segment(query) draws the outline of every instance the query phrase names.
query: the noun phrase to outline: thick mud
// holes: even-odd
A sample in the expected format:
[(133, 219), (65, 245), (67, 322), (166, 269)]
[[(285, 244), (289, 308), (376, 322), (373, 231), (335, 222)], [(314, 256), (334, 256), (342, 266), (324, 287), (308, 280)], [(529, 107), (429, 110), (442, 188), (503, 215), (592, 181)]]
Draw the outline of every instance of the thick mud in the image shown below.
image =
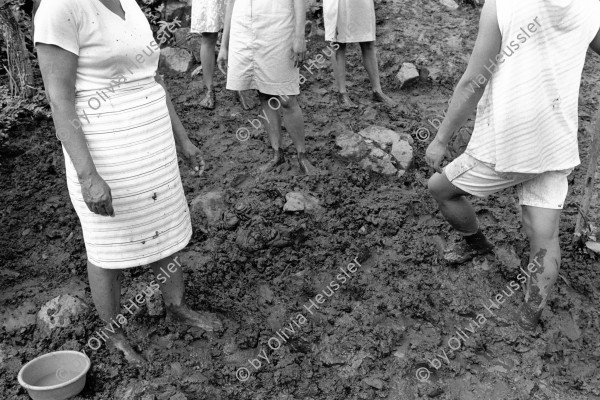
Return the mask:
[[(202, 90), (197, 77), (164, 73), (171, 95), (191, 138), (204, 152), (208, 168), (202, 178), (192, 177), (184, 166), (180, 167), (189, 203), (199, 195), (218, 191), (231, 211), (243, 199), (238, 226), (231, 228), (210, 226), (195, 210), (193, 240), (180, 256), (186, 272), (186, 296), (193, 308), (215, 312), (225, 321), (225, 332), (213, 333), (171, 325), (161, 316), (149, 316), (146, 309), (130, 319), (125, 332), (150, 361), (145, 367), (130, 366), (121, 355), (101, 346), (95, 351), (85, 345), (103, 325), (94, 310), (71, 326), (48, 335), (35, 327), (35, 314), (46, 301), (60, 294), (77, 295), (92, 306), (85, 265), (86, 260), (81, 230), (67, 193), (62, 154), (50, 121), (26, 121), (0, 149), (0, 264), (0, 304), (4, 318), (19, 329), (3, 332), (0, 344), (0, 399), (28, 399), (15, 377), (23, 364), (39, 355), (58, 349), (82, 350), (93, 360), (85, 390), (75, 399), (275, 399), (279, 400), (406, 399), (510, 400), (515, 399), (600, 399), (600, 269), (597, 261), (571, 243), (585, 166), (576, 169), (559, 231), (563, 253), (561, 276), (535, 333), (524, 333), (510, 318), (524, 297), (517, 275), (527, 266), (529, 256), (515, 192), (508, 191), (484, 200), (473, 200), (484, 231), (498, 247), (496, 259), (479, 258), (458, 267), (445, 266), (438, 249), (452, 234), (425, 188), (431, 171), (422, 160), (427, 143), (435, 129), (428, 121), (442, 116), (453, 88), (465, 67), (476, 36), (479, 9), (466, 5), (451, 13), (434, 1), (377, 0), (379, 58), (384, 89), (400, 104), (391, 110), (371, 102), (368, 78), (362, 66), (358, 46), (349, 47), (348, 78), (352, 98), (361, 105), (359, 111), (341, 111), (336, 107), (330, 68), (327, 63), (306, 72), (300, 99), (306, 121), (307, 143), (312, 161), (326, 174), (318, 177), (302, 177), (295, 163), (293, 145), (286, 134), (287, 161), (273, 173), (258, 176), (252, 172), (270, 159), (265, 131), (252, 129), (249, 121), (257, 118), (259, 110), (244, 111), (233, 94), (224, 90), (224, 76), (218, 74), (217, 110), (208, 112), (197, 107)], [(412, 168), (402, 177), (379, 177), (338, 156), (334, 137), (349, 130), (356, 132), (373, 124), (413, 135), (415, 158)], [(583, 162), (588, 158), (590, 116), (597, 110), (599, 61), (591, 54), (584, 72), (580, 109), (580, 142)], [(155, 278), (146, 268), (127, 271), (122, 285), (124, 305)], [(404, 61), (428, 68), (432, 76), (400, 89), (394, 77)], [(311, 212), (284, 212), (287, 192), (302, 192), (318, 198), (321, 207)], [(277, 233), (281, 239), (244, 247), (244, 234), (258, 230)], [(328, 48), (321, 36), (310, 37), (310, 59)], [(250, 138), (241, 141), (235, 134), (242, 127), (249, 128)], [(453, 144), (455, 154), (464, 146), (464, 137)], [(504, 293), (505, 303), (497, 304), (495, 295)]]

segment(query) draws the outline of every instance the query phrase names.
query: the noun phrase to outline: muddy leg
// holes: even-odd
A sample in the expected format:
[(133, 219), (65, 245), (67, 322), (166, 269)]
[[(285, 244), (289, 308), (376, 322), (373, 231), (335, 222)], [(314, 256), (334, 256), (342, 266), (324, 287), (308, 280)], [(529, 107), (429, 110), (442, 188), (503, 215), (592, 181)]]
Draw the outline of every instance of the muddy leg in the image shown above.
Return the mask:
[(561, 210), (543, 208), (528, 206), (522, 206), (523, 225), (530, 242), (530, 258), (527, 272), (531, 274), (528, 280), (525, 295), (525, 301), (519, 311), (519, 323), (525, 329), (534, 330), (548, 299), (549, 294), (558, 276), (561, 259), (558, 234), (559, 230), (559, 222)]
[(115, 269), (107, 269), (98, 267), (88, 261), (87, 268), (90, 287), (93, 300), (102, 321), (108, 326), (112, 326), (111, 330), (115, 332), (113, 334), (106, 329), (102, 329), (102, 333), (107, 335), (109, 344), (121, 351), (129, 362), (136, 363), (142, 363), (147, 361), (133, 349), (127, 340), (122, 329), (111, 324), (111, 320), (116, 320), (120, 310), (121, 284), (122, 274), (121, 270)]
[(280, 97), (281, 106), (287, 129), (291, 137), (297, 151), (299, 167), (306, 175), (313, 175), (318, 173), (317, 169), (314, 167), (306, 157), (304, 119), (302, 111), (297, 100), (297, 96), (286, 96)]
[(338, 103), (345, 108), (357, 108), (356, 104), (352, 102), (347, 92), (346, 83), (346, 43), (336, 43), (339, 47), (332, 57), (332, 65), (335, 81), (338, 91), (337, 98), (338, 96)]
[(479, 228), (475, 211), (465, 197), (468, 193), (456, 187), (446, 178), (445, 174), (436, 173), (428, 180), (428, 188), (431, 194), (438, 203), (440, 210), (444, 217), (457, 232), (464, 236), (471, 235), (477, 232)]
[(201, 62), (203, 70), (203, 80), (206, 87), (206, 93), (204, 98), (199, 105), (204, 108), (211, 109), (215, 108), (214, 77), (214, 73), (216, 60), (215, 55), (215, 48), (218, 36), (218, 33), (202, 33), (201, 46)]
[(440, 210), (445, 218), (456, 231), (461, 235), (464, 240), (456, 243), (451, 244), (444, 249), (443, 259), (452, 264), (465, 262), (471, 259), (476, 254), (482, 254), (487, 253), (493, 250), (493, 244), (489, 242), (480, 229), (478, 223), (475, 212), (471, 205), (465, 197), (468, 193), (456, 187), (446, 178), (445, 174), (436, 173), (430, 179), (428, 183), (429, 191), (439, 204)]
[(374, 101), (382, 102), (387, 105), (392, 106), (396, 104), (393, 100), (383, 93), (380, 81), (380, 77), (378, 67), (377, 54), (375, 42), (361, 42), (360, 44), (364, 66), (367, 71), (372, 85), (373, 97)]
[(273, 150), (273, 159), (259, 168), (259, 173), (265, 173), (271, 170), (276, 166), (284, 162), (283, 152), (281, 148), (282, 135), (281, 130), (281, 116), (279, 110), (280, 106), (280, 102), (277, 96), (269, 95), (259, 92), (259, 97), (261, 104), (262, 114), (259, 120), (262, 124), (263, 123), (269, 137), (270, 143)]
[(210, 313), (200, 313), (193, 310), (184, 302), (184, 282), (182, 268), (177, 256), (173, 257), (167, 257), (151, 264), (154, 273), (158, 280), (167, 310), (167, 319), (181, 322), (187, 325), (198, 327), (207, 331), (221, 330), (222, 324), (217, 317)]

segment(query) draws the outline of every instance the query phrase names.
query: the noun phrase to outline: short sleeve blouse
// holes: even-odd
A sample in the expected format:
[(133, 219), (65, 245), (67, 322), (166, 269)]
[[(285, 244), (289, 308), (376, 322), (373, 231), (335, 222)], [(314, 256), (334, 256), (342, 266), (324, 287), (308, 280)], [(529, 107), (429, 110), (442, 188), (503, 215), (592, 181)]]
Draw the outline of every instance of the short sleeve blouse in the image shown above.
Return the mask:
[(78, 56), (76, 91), (98, 90), (112, 87), (111, 82), (117, 79), (121, 82), (133, 82), (154, 77), (158, 65), (160, 46), (154, 39), (150, 26), (144, 14), (134, 0), (120, 0), (125, 13), (124, 20), (107, 8), (98, 0), (43, 0), (36, 14), (35, 25), (34, 42), (58, 46)]

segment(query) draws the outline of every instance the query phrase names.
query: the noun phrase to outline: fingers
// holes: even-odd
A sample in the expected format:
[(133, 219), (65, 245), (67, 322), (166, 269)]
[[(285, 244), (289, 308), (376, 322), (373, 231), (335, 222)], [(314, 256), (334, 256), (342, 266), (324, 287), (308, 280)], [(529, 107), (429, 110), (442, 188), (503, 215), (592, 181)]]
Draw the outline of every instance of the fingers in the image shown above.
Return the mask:
[(217, 61), (218, 67), (221, 72), (225, 75), (227, 75), (227, 60), (223, 59), (224, 58), (219, 58)]

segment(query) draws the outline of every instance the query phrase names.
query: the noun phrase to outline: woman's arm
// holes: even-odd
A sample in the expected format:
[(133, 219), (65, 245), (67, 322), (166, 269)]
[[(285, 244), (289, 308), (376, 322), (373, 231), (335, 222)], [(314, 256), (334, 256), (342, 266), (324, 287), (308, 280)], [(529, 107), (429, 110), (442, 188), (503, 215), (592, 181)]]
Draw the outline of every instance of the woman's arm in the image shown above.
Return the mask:
[(37, 43), (37, 50), (40, 68), (52, 111), (57, 136), (66, 150), (76, 170), (81, 187), (84, 200), (91, 211), (98, 214), (108, 216), (114, 216), (110, 189), (104, 180), (99, 176), (87, 146), (86, 140), (82, 130), (82, 125), (76, 113), (75, 104), (75, 85), (78, 56), (57, 46), (40, 43)]
[(164, 82), (158, 73), (155, 76), (156, 82), (162, 86), (165, 92), (166, 98), (166, 103), (171, 121), (173, 133), (177, 151), (184, 159), (188, 165), (201, 175), (203, 174), (205, 167), (205, 163), (200, 150), (190, 141), (187, 132), (180, 119), (173, 105), (171, 98)]
[(595, 38), (590, 45), (590, 46), (596, 53), (600, 55), (600, 29), (599, 31)]
[[(426, 161), (440, 173), (440, 166), (445, 153), (446, 147), (454, 135), (461, 127), (476, 107), (481, 98), (494, 70), (494, 66), (501, 62), (496, 60), (501, 50), (502, 39), (497, 17), (496, 6), (496, 0), (487, 0), (483, 8), (480, 20), (478, 36), (467, 69), (456, 87), (447, 113), (433, 142), (429, 145), (426, 155)], [(482, 83), (481, 76), (485, 77)]]
[(227, 73), (227, 69), (228, 55), (230, 36), (231, 26), (231, 22), (233, 10), (235, 4), (235, 0), (228, 0), (226, 8), (224, 23), (224, 28), (221, 43), (221, 45), (217, 61), (218, 66), (222, 73), (226, 75)]
[(295, 34), (292, 51), (293, 52), (292, 56), (295, 63), (295, 67), (300, 67), (305, 58), (306, 54), (305, 28), (306, 20), (306, 5), (304, 0), (293, 0), (294, 4), (295, 26)]

